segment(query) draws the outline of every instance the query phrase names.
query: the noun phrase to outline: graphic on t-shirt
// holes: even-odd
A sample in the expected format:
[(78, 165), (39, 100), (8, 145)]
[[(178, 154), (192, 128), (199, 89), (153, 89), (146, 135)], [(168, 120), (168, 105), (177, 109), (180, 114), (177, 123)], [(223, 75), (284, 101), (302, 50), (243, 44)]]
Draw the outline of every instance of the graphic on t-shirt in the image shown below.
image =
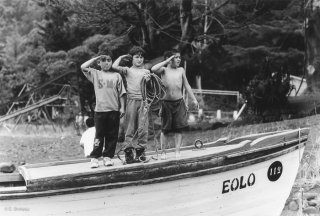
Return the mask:
[(104, 87), (105, 86), (108, 88), (114, 88), (114, 81), (112, 80), (108, 80), (98, 79), (98, 88), (100, 89)]

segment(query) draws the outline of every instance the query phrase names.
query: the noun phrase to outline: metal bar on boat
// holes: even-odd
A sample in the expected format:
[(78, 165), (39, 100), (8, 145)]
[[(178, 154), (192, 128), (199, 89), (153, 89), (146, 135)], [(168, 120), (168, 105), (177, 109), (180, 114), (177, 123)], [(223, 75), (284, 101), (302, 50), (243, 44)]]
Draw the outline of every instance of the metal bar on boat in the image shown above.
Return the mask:
[[(268, 150), (280, 147), (289, 145), (296, 142), (300, 142), (297, 144), (301, 144), (305, 145), (307, 140), (307, 136), (303, 137), (301, 138), (303, 139), (298, 139), (290, 141), (284, 142), (270, 146), (263, 147), (239, 152), (227, 155), (226, 154), (226, 158), (232, 158), (241, 156), (254, 153), (259, 151)], [(302, 141), (303, 140), (305, 141)]]

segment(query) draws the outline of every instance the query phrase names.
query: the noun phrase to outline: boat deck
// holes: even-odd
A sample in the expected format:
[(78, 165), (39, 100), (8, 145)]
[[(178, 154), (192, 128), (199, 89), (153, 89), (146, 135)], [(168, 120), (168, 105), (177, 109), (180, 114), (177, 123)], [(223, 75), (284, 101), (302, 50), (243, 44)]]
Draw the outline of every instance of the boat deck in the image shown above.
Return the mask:
[(250, 141), (243, 141), (238, 144), (212, 147), (208, 148), (204, 147), (201, 149), (189, 149), (181, 151), (181, 157), (177, 159), (174, 152), (172, 151), (167, 152), (167, 160), (160, 160), (160, 155), (158, 155), (158, 160), (156, 154), (152, 155), (148, 154), (149, 161), (145, 163), (136, 163), (123, 165), (122, 161), (120, 161), (116, 156), (112, 161), (114, 162), (114, 166), (110, 166), (108, 167), (104, 166), (102, 160), (99, 160), (99, 167), (94, 169), (90, 168), (90, 159), (59, 162), (52, 162), (48, 167), (48, 163), (31, 165), (20, 167), (20, 171), (26, 180), (47, 178), (57, 176), (77, 174), (81, 173), (81, 175), (89, 174), (93, 174), (99, 172), (119, 171), (119, 169), (126, 169), (130, 167), (139, 167), (147, 165), (152, 164), (168, 163), (178, 161), (185, 159), (201, 157), (208, 155), (216, 154), (218, 155), (222, 153), (231, 152), (237, 152), (242, 150), (248, 145)]

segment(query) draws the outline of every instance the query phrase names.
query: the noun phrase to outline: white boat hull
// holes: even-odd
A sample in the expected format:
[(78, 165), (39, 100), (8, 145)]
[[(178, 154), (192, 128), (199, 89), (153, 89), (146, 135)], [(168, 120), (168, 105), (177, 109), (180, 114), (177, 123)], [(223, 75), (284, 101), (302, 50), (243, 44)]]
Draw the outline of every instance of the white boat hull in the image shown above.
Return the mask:
[[(262, 162), (250, 164), (250, 161), (246, 161), (239, 164), (233, 169), (219, 173), (211, 174), (205, 173), (196, 177), (182, 178), (178, 180), (149, 184), (144, 184), (136, 186), (131, 186), (78, 193), (24, 199), (0, 200), (0, 215), (8, 216), (13, 215), (91, 215), (151, 216), (173, 215), (177, 216), (198, 215), (207, 215), (214, 216), (218, 215), (257, 216), (275, 216), (280, 215), (292, 188), (303, 152), (305, 146), (300, 146), (300, 148), (296, 147), (286, 150), (285, 154), (274, 153), (274, 157), (270, 159), (261, 160)], [(278, 160), (282, 165), (281, 169), (277, 166), (270, 170), (270, 165)], [(280, 178), (275, 181), (269, 181), (268, 174), (272, 173)]]

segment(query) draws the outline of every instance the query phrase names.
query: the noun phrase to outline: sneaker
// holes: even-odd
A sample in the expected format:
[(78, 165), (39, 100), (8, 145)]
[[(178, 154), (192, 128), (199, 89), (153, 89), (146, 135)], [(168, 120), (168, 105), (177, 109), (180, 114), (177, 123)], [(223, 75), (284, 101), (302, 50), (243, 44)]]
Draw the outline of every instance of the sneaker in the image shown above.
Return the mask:
[(92, 158), (91, 161), (91, 168), (98, 168), (99, 167), (99, 163), (98, 159), (94, 158)]
[(111, 158), (108, 157), (104, 157), (103, 160), (104, 165), (107, 166), (113, 166), (113, 162), (112, 162)]

